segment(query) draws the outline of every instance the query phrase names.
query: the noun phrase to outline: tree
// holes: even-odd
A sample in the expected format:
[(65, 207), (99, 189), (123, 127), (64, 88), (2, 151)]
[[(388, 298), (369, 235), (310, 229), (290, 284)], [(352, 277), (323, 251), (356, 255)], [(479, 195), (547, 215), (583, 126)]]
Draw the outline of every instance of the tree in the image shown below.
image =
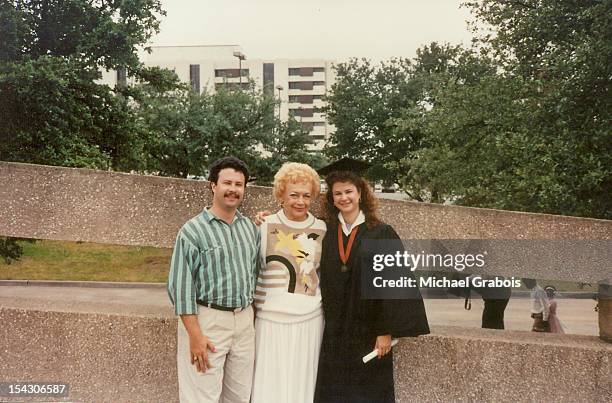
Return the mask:
[[(0, 159), (53, 165), (107, 168), (112, 166), (114, 154), (110, 149), (109, 141), (115, 140), (115, 144), (130, 142), (125, 138), (130, 132), (122, 129), (121, 125), (130, 120), (121, 121), (117, 115), (125, 111), (125, 105), (121, 108), (120, 100), (107, 87), (94, 83), (97, 73), (77, 61), (46, 56), (35, 60), (26, 60), (20, 63), (11, 63), (0, 66), (0, 112), (4, 118), (0, 124)], [(124, 139), (111, 137), (115, 132)]]
[(115, 69), (125, 66), (137, 71), (140, 65), (137, 54), (138, 47), (146, 43), (159, 29), (159, 17), (166, 14), (161, 8), (161, 0), (23, 0), (5, 1), (0, 4), (0, 18), (3, 22), (2, 33), (6, 33), (0, 41), (0, 55), (7, 58), (2, 61), (21, 61), (27, 59), (37, 59), (44, 56), (75, 59), (89, 67)]
[(483, 62), (472, 52), (459, 47), (434, 42), (417, 50), (417, 55), (413, 60), (394, 59), (373, 67), (368, 60), (353, 60), (336, 66), (338, 79), (327, 99), (329, 105), (326, 110), (329, 120), (336, 128), (325, 151), (330, 158), (338, 158), (349, 155), (370, 162), (371, 168), (367, 173), (372, 179), (384, 181), (387, 185), (401, 182), (405, 191), (415, 200), (430, 199), (431, 190), (401, 172), (401, 161), (424, 146), (424, 140), (420, 120), (436, 103), (435, 90), (439, 85), (451, 81), (466, 83), (473, 81), (492, 67)]
[(205, 176), (207, 167), (217, 159), (227, 155), (234, 155), (242, 159), (250, 165), (259, 184), (268, 184), (277, 168), (285, 161), (311, 162), (317, 160), (305, 150), (310, 138), (295, 120), (280, 122), (274, 115), (275, 100), (257, 89), (252, 81), (248, 89), (222, 88), (213, 94), (193, 92), (186, 86), (142, 84), (130, 90), (137, 102), (136, 111), (140, 129), (148, 132), (148, 142), (144, 146), (147, 170), (168, 176), (186, 177), (190, 175)]
[(264, 157), (254, 161), (253, 167), (257, 177), (257, 183), (261, 185), (268, 185), (272, 183), (274, 175), (282, 165), (287, 162), (298, 162), (307, 164), (317, 169), (325, 165), (326, 161), (320, 154), (308, 151), (306, 147), (312, 143), (310, 136), (294, 118), (290, 117), (287, 122), (276, 121), (277, 128), (270, 140), (264, 147)]
[[(403, 164), (410, 176), (445, 194), (443, 198), (467, 205), (529, 211), (608, 218), (612, 215), (609, 196), (612, 186), (611, 134), (610, 130), (612, 103), (609, 78), (612, 74), (612, 65), (603, 61), (612, 59), (612, 47), (610, 40), (612, 2), (530, 1), (514, 2), (486, 1), (468, 3), (484, 28), (484, 33), (478, 39), (482, 52), (494, 67), (470, 82), (452, 80), (436, 87), (436, 105), (417, 119), (407, 118), (401, 123), (408, 126), (419, 124), (424, 130), (424, 147), (403, 160)], [(494, 35), (487, 34), (490, 27), (494, 29)]]
[(326, 99), (328, 103), (325, 111), (330, 122), (337, 128), (331, 135), (329, 144), (324, 153), (329, 157), (335, 159), (348, 155), (372, 163), (372, 168), (369, 173), (370, 178), (383, 180), (387, 183), (394, 183), (397, 179), (395, 173), (385, 168), (384, 163), (390, 161), (397, 161), (410, 150), (415, 142), (409, 138), (395, 138), (389, 124), (390, 119), (398, 117), (402, 109), (416, 102), (419, 98), (419, 89), (410, 81), (411, 69), (410, 61), (403, 59), (395, 59), (375, 67), (366, 59), (353, 59), (346, 63), (341, 63), (335, 66), (336, 73), (338, 77)]
[(129, 99), (106, 86), (96, 83), (100, 69), (125, 67), (135, 76), (151, 76), (151, 72), (141, 66), (136, 51), (160, 27), (156, 16), (164, 14), (157, 0), (101, 1), (69, 0), (48, 0), (44, 1), (3, 1), (0, 5), (0, 112), (4, 118), (0, 121), (0, 159), (5, 160), (69, 166), (127, 170), (141, 168), (134, 150), (138, 150), (143, 141), (136, 136)]
[(33, 243), (37, 241), (33, 239), (20, 238), (8, 237), (0, 237), (0, 255), (4, 260), (6, 264), (10, 264), (14, 261), (19, 260), (23, 253), (23, 248), (20, 242), (24, 242)]
[(150, 158), (149, 170), (158, 172), (162, 175), (184, 177), (190, 175), (205, 176), (207, 167), (215, 160), (227, 155), (235, 155), (250, 164), (259, 158), (263, 145), (269, 141), (268, 136), (272, 133), (274, 125), (273, 109), (275, 100), (258, 93), (252, 84), (248, 91), (221, 89), (214, 94), (196, 93), (185, 87), (178, 90), (161, 93), (149, 90), (147, 95), (139, 106), (138, 115), (143, 124), (152, 135), (146, 147)]

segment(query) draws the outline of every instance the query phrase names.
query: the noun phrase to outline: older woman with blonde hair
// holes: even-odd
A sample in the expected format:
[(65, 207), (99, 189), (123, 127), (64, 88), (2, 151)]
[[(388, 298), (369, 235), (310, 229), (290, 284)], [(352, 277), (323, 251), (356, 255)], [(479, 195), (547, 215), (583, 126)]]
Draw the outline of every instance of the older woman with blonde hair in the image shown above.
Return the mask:
[(324, 325), (318, 269), (320, 262), (322, 242), (326, 231), (326, 224), (308, 212), (312, 202), (320, 193), (320, 180), (318, 174), (306, 164), (294, 163), (285, 163), (274, 176), (274, 196), (282, 207), (277, 213), (267, 216), (261, 226), (262, 241), (261, 245), (262, 267), (259, 274), (255, 295), (256, 319), (256, 356), (252, 395), (251, 402), (313, 402), (320, 349)]

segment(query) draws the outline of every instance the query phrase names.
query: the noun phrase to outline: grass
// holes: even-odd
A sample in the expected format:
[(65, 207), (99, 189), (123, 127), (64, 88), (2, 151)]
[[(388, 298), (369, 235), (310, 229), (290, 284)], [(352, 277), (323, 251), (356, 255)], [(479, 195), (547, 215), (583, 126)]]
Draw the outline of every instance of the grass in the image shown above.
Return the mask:
[[(0, 280), (61, 280), (84, 281), (141, 282), (153, 282), (166, 283), (172, 250), (165, 248), (141, 247), (59, 241), (38, 241), (34, 243), (22, 242), (24, 253), (20, 260), (7, 264), (0, 258)], [(558, 291), (584, 291), (597, 292), (597, 284), (589, 287), (580, 288), (577, 283), (562, 281), (551, 281), (541, 280), (540, 285), (554, 285)], [(526, 290), (523, 284), (521, 289)]]
[(90, 281), (137, 282), (166, 282), (172, 250), (164, 248), (142, 247), (59, 241), (39, 241), (33, 244), (25, 242), (21, 244), (25, 252), (20, 259), (9, 264), (0, 259), (0, 280), (57, 280)]

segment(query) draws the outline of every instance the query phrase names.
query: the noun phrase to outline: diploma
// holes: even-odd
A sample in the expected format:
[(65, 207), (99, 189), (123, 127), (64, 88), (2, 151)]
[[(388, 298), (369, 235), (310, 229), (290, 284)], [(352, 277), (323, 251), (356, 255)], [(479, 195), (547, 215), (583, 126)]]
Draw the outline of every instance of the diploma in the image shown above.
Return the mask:
[[(374, 349), (373, 351), (366, 355), (362, 358), (364, 364), (365, 363), (366, 363), (378, 356), (378, 349)], [(391, 346), (392, 347), (393, 347), (398, 343), (398, 339), (392, 339)]]

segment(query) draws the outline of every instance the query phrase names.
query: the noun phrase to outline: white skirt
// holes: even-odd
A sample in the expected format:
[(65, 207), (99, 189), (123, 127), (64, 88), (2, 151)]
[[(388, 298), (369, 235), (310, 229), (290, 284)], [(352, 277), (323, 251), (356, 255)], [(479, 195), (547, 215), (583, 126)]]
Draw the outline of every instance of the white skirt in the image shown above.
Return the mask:
[(312, 403), (314, 396), (320, 349), (323, 334), (324, 324), (323, 314), (305, 321), (297, 323), (279, 323), (259, 318), (255, 320), (256, 336), (255, 367), (251, 403)]

